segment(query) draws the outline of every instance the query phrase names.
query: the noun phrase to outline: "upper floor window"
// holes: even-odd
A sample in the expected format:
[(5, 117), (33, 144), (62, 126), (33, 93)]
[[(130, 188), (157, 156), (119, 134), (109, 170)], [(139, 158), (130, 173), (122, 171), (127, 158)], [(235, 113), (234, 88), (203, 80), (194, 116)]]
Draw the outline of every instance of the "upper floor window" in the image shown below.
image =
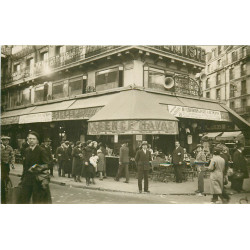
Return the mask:
[(232, 62), (238, 61), (237, 60), (237, 51), (233, 51), (232, 54)]
[(216, 89), (216, 99), (221, 99), (221, 89)]
[(96, 73), (95, 83), (96, 87), (96, 91), (106, 90), (109, 89), (121, 87), (122, 85), (120, 84), (122, 79), (121, 80), (122, 76), (119, 73), (119, 68), (117, 67), (115, 68), (114, 68), (97, 72)]
[(211, 71), (210, 66), (211, 65), (208, 65), (207, 68), (207, 72), (210, 73), (210, 69)]
[(39, 86), (35, 87), (35, 96), (34, 100), (35, 104), (37, 102), (41, 102), (46, 100), (47, 99), (47, 95), (46, 90), (44, 87), (44, 85)]
[(235, 108), (235, 103), (236, 102), (232, 101), (230, 103), (230, 108), (233, 109)]
[(58, 55), (62, 54), (66, 52), (66, 46), (56, 46), (56, 55)]
[(19, 91), (15, 90), (13, 90), (9, 92), (9, 105), (7, 105), (11, 108), (12, 107), (18, 106), (19, 96)]
[(216, 77), (217, 79), (216, 78), (216, 83), (217, 85), (221, 83), (221, 74), (219, 72)]
[(210, 82), (209, 78), (207, 78), (206, 83), (206, 87), (207, 89), (210, 88)]
[(245, 98), (241, 100), (241, 107), (243, 107), (243, 108), (247, 106), (247, 100)]
[(246, 64), (245, 63), (241, 65), (241, 76), (247, 75), (246, 74)]
[(30, 88), (26, 88), (22, 90), (22, 104), (25, 105), (30, 104), (31, 102), (31, 97)]
[(52, 98), (55, 99), (63, 98), (68, 96), (69, 92), (69, 86), (68, 82), (70, 81), (67, 80), (62, 81), (53, 83), (52, 90)]
[(248, 48), (244, 47), (242, 49), (242, 56), (245, 57), (246, 57), (247, 53), (247, 49)]
[(220, 58), (217, 62), (218, 69), (219, 68), (222, 66), (222, 62)]
[(221, 47), (223, 46), (219, 45), (218, 48), (218, 55), (222, 54), (221, 53), (221, 49), (222, 51)]
[(210, 92), (206, 92), (206, 98), (210, 98)]
[(229, 76), (230, 80), (233, 79), (234, 79), (234, 68), (230, 68), (229, 71)]
[(82, 76), (80, 77), (73, 78), (69, 80), (69, 95), (72, 96), (83, 94), (85, 91), (86, 85), (84, 89), (83, 86), (84, 88), (83, 84), (83, 80)]
[(153, 68), (149, 68), (148, 75), (148, 86), (149, 88), (160, 89), (164, 89), (165, 78), (165, 74), (164, 70), (161, 70)]
[(241, 95), (247, 94), (246, 84), (246, 80), (245, 80), (241, 82)]
[(14, 64), (14, 72), (20, 72), (21, 66), (20, 68), (20, 64), (16, 64), (15, 66)]
[(235, 97), (235, 86), (232, 84), (230, 84), (230, 97)]
[(45, 53), (41, 53), (41, 61), (45, 61), (44, 62), (48, 61), (49, 54), (47, 53), (49, 52), (43, 52)]

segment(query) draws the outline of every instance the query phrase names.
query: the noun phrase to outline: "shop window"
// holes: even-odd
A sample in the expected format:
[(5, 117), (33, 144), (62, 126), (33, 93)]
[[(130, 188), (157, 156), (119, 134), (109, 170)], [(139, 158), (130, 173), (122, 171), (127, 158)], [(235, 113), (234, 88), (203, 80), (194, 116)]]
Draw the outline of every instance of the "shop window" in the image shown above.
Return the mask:
[(68, 84), (68, 80), (64, 80), (66, 81), (56, 82), (58, 83), (53, 83), (52, 92), (52, 97), (53, 99), (57, 99), (61, 98), (68, 97), (68, 88), (69, 90)]
[(26, 105), (31, 103), (30, 92), (30, 88), (25, 88), (27, 89), (23, 89), (22, 92), (22, 104), (25, 105)]
[(241, 76), (247, 75), (246, 74), (246, 64), (242, 64), (241, 67)]
[(100, 71), (96, 73), (96, 77), (95, 81), (96, 85), (96, 91), (106, 90), (109, 89), (118, 88), (119, 86), (119, 69), (117, 66), (116, 68)]
[(158, 89), (164, 89), (165, 78), (165, 74), (163, 70), (156, 69), (150, 68), (149, 67), (148, 76), (149, 74), (148, 82), (148, 86), (149, 88)]
[(246, 84), (246, 80), (245, 80), (241, 82), (241, 95), (243, 95), (247, 93)]
[(210, 98), (210, 92), (206, 92), (206, 98)]
[(76, 78), (70, 79), (69, 82), (69, 95), (72, 96), (79, 95), (83, 93), (83, 79), (82, 77), (78, 77)]

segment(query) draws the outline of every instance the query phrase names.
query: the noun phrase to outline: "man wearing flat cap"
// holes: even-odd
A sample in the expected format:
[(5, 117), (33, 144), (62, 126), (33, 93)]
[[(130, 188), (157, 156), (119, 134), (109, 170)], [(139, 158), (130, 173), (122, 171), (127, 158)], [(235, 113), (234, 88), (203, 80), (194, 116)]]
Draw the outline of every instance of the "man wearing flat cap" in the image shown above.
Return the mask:
[(142, 144), (142, 149), (138, 150), (135, 157), (135, 161), (137, 165), (138, 171), (138, 182), (139, 192), (142, 193), (142, 180), (144, 177), (144, 192), (145, 192), (149, 193), (150, 191), (148, 189), (148, 174), (150, 167), (150, 163), (152, 160), (150, 151), (146, 149), (148, 145), (147, 141), (143, 141)]
[(53, 176), (53, 166), (54, 166), (52, 153), (52, 149), (50, 145), (52, 141), (50, 140), (52, 139), (47, 138), (46, 140), (45, 138), (43, 145), (40, 146), (43, 147), (45, 150), (48, 156), (49, 162), (48, 161), (48, 166), (50, 171), (50, 175)]
[(5, 184), (6, 181), (9, 177), (10, 168), (10, 164), (14, 164), (15, 159), (14, 156), (14, 152), (11, 146), (9, 146), (9, 143), (10, 137), (6, 136), (2, 136), (1, 139), (1, 180), (1, 203), (6, 203)]

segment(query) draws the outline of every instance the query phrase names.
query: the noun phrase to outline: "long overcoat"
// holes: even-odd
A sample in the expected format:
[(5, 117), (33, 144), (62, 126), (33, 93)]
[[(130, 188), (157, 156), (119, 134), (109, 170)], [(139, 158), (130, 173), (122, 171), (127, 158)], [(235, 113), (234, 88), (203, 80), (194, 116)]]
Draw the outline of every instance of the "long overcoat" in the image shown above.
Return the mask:
[(225, 167), (225, 161), (222, 157), (218, 155), (214, 155), (210, 162), (208, 169), (213, 172), (210, 173), (210, 190), (211, 194), (222, 194), (223, 188), (223, 174)]
[(75, 176), (80, 176), (82, 172), (83, 164), (83, 153), (81, 149), (82, 148), (77, 147), (74, 147), (72, 153), (73, 158), (72, 171), (72, 175)]
[(99, 157), (97, 164), (97, 171), (105, 171), (106, 167), (105, 165), (106, 163), (105, 159), (105, 155), (101, 152), (98, 153), (98, 159)]

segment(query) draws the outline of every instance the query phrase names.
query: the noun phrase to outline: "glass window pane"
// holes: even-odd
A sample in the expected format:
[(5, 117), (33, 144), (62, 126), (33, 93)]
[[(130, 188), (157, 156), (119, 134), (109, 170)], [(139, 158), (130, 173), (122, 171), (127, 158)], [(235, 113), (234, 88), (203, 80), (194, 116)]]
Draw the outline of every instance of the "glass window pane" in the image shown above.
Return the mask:
[(150, 88), (159, 89), (163, 90), (164, 88), (165, 78), (165, 74), (163, 72), (159, 72), (152, 69), (149, 70), (149, 74), (148, 87)]
[(10, 98), (9, 103), (10, 105), (8, 106), (13, 107), (17, 106), (18, 98), (18, 92), (16, 91), (11, 91), (10, 94)]
[(31, 89), (27, 88), (23, 90), (22, 93), (22, 104), (25, 105), (30, 104), (30, 90)]
[(40, 102), (44, 101), (44, 87), (42, 86), (43, 87), (39, 87), (35, 89), (35, 95), (34, 102)]
[(107, 70), (99, 72), (97, 72), (96, 77), (96, 90), (99, 91), (108, 89), (117, 88), (119, 87), (119, 72), (118, 68), (114, 68), (114, 69)]
[(69, 83), (69, 95), (72, 96), (73, 96), (77, 95), (82, 94), (83, 82), (82, 77), (79, 78), (71, 79)]
[(52, 92), (53, 99), (63, 98), (68, 96), (68, 81), (64, 81), (64, 82), (53, 83)]

